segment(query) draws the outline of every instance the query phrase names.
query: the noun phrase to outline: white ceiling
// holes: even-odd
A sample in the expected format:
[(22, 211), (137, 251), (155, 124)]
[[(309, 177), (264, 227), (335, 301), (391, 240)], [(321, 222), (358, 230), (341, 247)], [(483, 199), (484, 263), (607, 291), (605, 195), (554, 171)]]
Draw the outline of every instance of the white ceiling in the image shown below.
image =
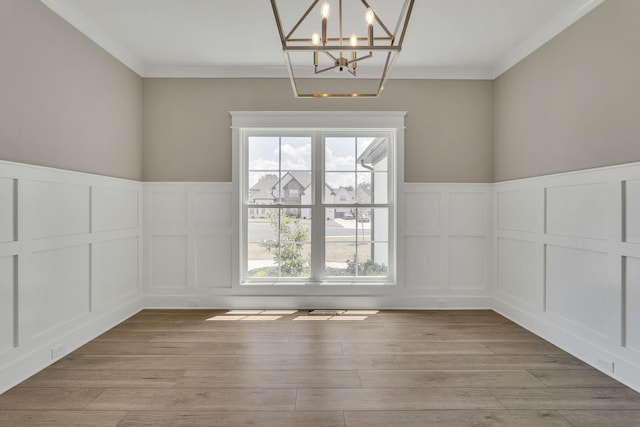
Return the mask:
[[(133, 70), (144, 77), (288, 77), (269, 0), (40, 0), (45, 4)], [(402, 51), (391, 74), (391, 78), (451, 78), (494, 79), (605, 0), (416, 0)], [(306, 5), (310, 0), (288, 0)], [(279, 8), (285, 7), (286, 0), (278, 0)], [(398, 2), (402, 0), (377, 0), (381, 2)], [(376, 0), (369, 0), (375, 10)]]

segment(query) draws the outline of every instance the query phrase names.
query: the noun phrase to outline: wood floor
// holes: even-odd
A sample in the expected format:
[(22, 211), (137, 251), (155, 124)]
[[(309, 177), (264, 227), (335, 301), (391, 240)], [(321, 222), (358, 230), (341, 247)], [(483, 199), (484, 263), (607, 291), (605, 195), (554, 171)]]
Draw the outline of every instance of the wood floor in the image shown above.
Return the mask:
[(230, 313), (215, 311), (145, 310), (0, 396), (0, 426), (8, 426), (268, 426), (343, 426), (356, 427), (391, 426), (640, 426), (640, 395), (616, 382), (545, 341), (491, 311), (385, 311), (375, 314), (349, 312), (337, 317), (307, 316), (306, 310), (293, 314), (271, 313)]

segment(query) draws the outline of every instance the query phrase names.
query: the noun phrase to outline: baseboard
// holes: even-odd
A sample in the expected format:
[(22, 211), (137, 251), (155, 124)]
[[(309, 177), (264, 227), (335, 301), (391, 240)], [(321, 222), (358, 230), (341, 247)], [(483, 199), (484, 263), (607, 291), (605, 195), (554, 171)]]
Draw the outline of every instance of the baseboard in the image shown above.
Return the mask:
[[(570, 333), (537, 315), (528, 312), (495, 297), (493, 303), (493, 310), (565, 351), (596, 369), (635, 390), (640, 392), (640, 367), (604, 349)], [(608, 371), (599, 366), (599, 360), (613, 361), (615, 368), (614, 373)]]
[[(143, 299), (141, 296), (106, 313), (99, 315), (87, 322), (78, 322), (78, 326), (61, 336), (40, 345), (31, 351), (16, 358), (6, 365), (0, 368), (0, 395), (15, 386), (100, 335), (143, 309)], [(52, 359), (51, 348), (64, 344), (65, 352)]]
[[(436, 309), (440, 310), (473, 309), (491, 309), (491, 298), (483, 296), (474, 297), (466, 296), (441, 297), (427, 296), (284, 296), (240, 296), (236, 295), (226, 296), (195, 297), (191, 296), (160, 296), (146, 295), (144, 298), (145, 308), (168, 309), (174, 308), (185, 309), (191, 308), (226, 309), (327, 309), (335, 308), (350, 309), (408, 309), (413, 310)], [(447, 304), (442, 306), (445, 299)]]

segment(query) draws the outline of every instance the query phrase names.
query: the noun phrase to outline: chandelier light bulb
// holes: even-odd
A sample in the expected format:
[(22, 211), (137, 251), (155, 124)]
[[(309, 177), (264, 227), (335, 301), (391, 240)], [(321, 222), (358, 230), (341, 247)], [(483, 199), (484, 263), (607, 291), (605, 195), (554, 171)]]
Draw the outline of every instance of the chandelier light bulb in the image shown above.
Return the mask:
[(357, 34), (352, 34), (350, 38), (350, 43), (352, 47), (356, 47), (358, 44), (358, 39), (356, 35)]
[(370, 8), (368, 8), (365, 16), (367, 24), (371, 26), (373, 24), (375, 16), (373, 10)]
[(322, 16), (323, 19), (327, 19), (329, 17), (330, 13), (330, 7), (329, 3), (325, 1), (322, 6), (321, 12)]
[(314, 32), (311, 39), (314, 46), (319, 46), (320, 44), (320, 35), (316, 32)]

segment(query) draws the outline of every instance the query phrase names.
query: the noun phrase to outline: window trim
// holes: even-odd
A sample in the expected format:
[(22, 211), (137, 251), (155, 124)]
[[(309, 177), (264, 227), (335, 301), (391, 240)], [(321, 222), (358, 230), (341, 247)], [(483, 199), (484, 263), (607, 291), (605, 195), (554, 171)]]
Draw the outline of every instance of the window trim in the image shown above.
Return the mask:
[[(254, 286), (262, 288), (266, 285), (294, 286), (299, 285), (307, 289), (339, 285), (355, 285), (360, 288), (370, 285), (376, 288), (402, 283), (403, 270), (399, 264), (403, 257), (403, 227), (400, 220), (403, 216), (403, 186), (402, 178), (404, 174), (404, 119), (406, 112), (399, 111), (385, 112), (239, 112), (231, 111), (232, 121), (233, 165), (233, 207), (232, 272), (233, 288), (247, 290)], [(395, 196), (389, 203), (390, 215), (389, 233), (390, 263), (390, 274), (387, 280), (381, 281), (368, 276), (348, 277), (323, 281), (309, 281), (298, 278), (269, 278), (246, 281), (243, 276), (246, 271), (246, 259), (243, 255), (246, 236), (245, 181), (248, 170), (244, 146), (247, 134), (258, 132), (273, 132), (289, 134), (296, 131), (303, 132), (315, 132), (328, 135), (338, 133), (342, 135), (351, 132), (377, 132), (390, 134), (389, 154), (390, 160), (389, 189), (392, 189)], [(324, 159), (323, 149), (321, 155), (312, 157), (315, 171), (320, 164), (322, 170)], [(314, 183), (315, 198), (322, 197), (317, 192), (322, 183)], [(311, 215), (316, 218), (324, 224), (324, 215)], [(313, 205), (324, 210), (325, 205), (317, 204)], [(315, 147), (321, 146), (318, 142)], [(317, 263), (313, 268), (318, 268)]]

